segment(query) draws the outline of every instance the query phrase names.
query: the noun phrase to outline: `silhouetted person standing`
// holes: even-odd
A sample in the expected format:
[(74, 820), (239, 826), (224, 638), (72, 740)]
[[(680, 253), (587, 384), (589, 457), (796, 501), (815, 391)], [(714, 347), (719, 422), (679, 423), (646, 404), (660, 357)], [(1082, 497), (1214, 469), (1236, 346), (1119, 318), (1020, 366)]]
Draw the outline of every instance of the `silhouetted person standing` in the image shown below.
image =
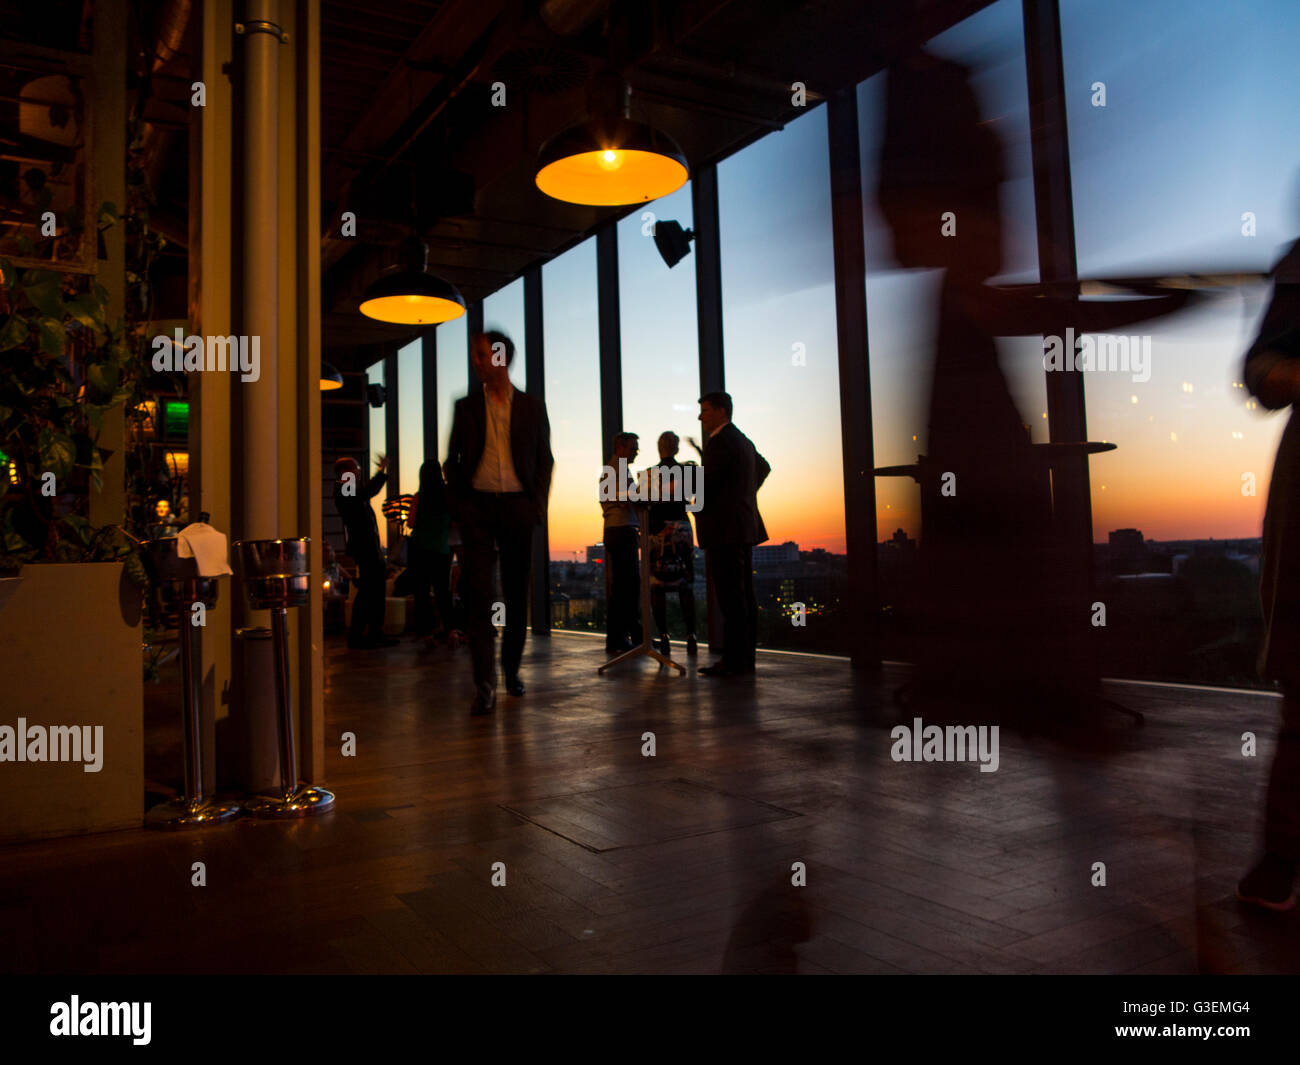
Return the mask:
[(606, 652), (612, 654), (628, 651), (641, 642), (642, 632), (640, 621), (639, 519), (636, 506), (626, 500), (626, 493), (633, 483), (629, 468), (639, 451), (638, 436), (632, 433), (622, 432), (615, 436), (613, 453), (601, 478), (601, 504), (603, 513), (605, 562), (609, 576), (606, 628)]
[(1269, 410), (1293, 408), (1280, 442), (1271, 480), (1264, 523), (1261, 592), (1266, 629), (1260, 660), (1260, 674), (1281, 684), (1283, 692), (1279, 737), (1268, 786), (1265, 817), (1265, 855), (1237, 886), (1239, 899), (1274, 910), (1288, 910), (1295, 906), (1293, 883), (1300, 852), (1300, 426), (1293, 406), (1300, 401), (1300, 245), (1298, 241), (1274, 268), (1275, 291), (1258, 335), (1245, 357), (1244, 380), (1249, 391)]
[(451, 559), (449, 540), (450, 518), (445, 485), (441, 469), (436, 461), (425, 461), (420, 467), (419, 484), (413, 528), (408, 544), (410, 566), (413, 572), (415, 608), (415, 627), (417, 636), (428, 637), (435, 635), (430, 589), (437, 607), (438, 632), (444, 639), (453, 627), (451, 595), (449, 586)]
[(683, 464), (676, 458), (681, 439), (674, 433), (666, 430), (658, 439), (660, 462), (650, 470), (658, 473), (661, 501), (653, 503), (649, 509), (649, 527), (652, 611), (659, 635), (659, 652), (670, 655), (667, 615), (667, 595), (670, 590), (677, 590), (686, 630), (688, 656), (697, 653), (694, 585), (695, 573), (693, 552), (694, 540), (685, 500), (681, 489)]
[(492, 713), (496, 700), (496, 673), (493, 660), (493, 569), (499, 553), (505, 613), (501, 658), (508, 693), (519, 697), (525, 692), (518, 672), (525, 640), (527, 595), (531, 564), (533, 529), (545, 520), (553, 464), (548, 416), (543, 402), (513, 387), (507, 372), (515, 354), (514, 343), (503, 333), (493, 331), (474, 337), (471, 362), (483, 389), (456, 402), (446, 467), (453, 514), (459, 523), (463, 546), (463, 568), (459, 586), (465, 602), (476, 692), (471, 708), (473, 714)]
[(377, 461), (377, 473), (365, 483), (359, 465), (352, 457), (342, 458), (335, 462), (336, 483), (333, 492), (335, 506), (344, 523), (346, 551), (356, 564), (358, 572), (358, 592), (354, 603), (347, 644), (351, 649), (368, 649), (396, 644), (396, 640), (383, 636), (383, 625), (385, 609), (386, 565), (380, 540), (376, 516), (369, 501), (383, 489), (386, 482), (386, 458), (382, 456)]
[(708, 569), (722, 617), (723, 631), (722, 660), (698, 671), (705, 676), (733, 676), (756, 672), (757, 605), (753, 584), (753, 546), (769, 538), (757, 506), (757, 492), (770, 472), (770, 466), (744, 434), (731, 422), (732, 400), (726, 392), (713, 392), (701, 397), (699, 419), (706, 435), (703, 451), (702, 505), (696, 516), (700, 545), (705, 548)]

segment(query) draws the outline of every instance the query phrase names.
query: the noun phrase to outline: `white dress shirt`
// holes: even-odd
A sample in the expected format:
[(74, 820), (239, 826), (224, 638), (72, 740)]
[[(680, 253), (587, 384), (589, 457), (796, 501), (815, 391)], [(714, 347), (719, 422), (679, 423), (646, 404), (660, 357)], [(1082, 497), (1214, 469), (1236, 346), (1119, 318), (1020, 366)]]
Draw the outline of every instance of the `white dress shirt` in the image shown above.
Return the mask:
[(497, 400), (488, 389), (484, 389), (486, 418), (484, 451), (471, 483), (474, 490), (496, 493), (525, 491), (518, 478), (512, 459), (510, 428), (514, 389), (512, 385), (504, 400)]

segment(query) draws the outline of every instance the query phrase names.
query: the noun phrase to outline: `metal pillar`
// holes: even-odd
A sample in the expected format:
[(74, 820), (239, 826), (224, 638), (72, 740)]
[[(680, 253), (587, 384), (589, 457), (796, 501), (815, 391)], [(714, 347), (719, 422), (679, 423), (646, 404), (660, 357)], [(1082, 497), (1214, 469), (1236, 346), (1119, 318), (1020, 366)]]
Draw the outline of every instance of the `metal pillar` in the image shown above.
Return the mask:
[[(1031, 145), (1037, 222), (1040, 277), (1047, 292), (1058, 297), (1075, 297), (1078, 285), (1058, 0), (1024, 0), (1025, 46), (1031, 131)], [(1088, 457), (1082, 453), (1062, 460), (1053, 470), (1054, 508), (1069, 542), (1069, 555), (1091, 572), (1092, 534)], [(1054, 442), (1079, 442), (1087, 439), (1083, 372), (1068, 370), (1046, 374), (1050, 440)]]
[(723, 326), (721, 288), (721, 263), (717, 177), (716, 166), (711, 164), (697, 169), (692, 178), (693, 229), (695, 236), (698, 343), (701, 394), (724, 390)]
[[(545, 403), (544, 323), (542, 269), (540, 263), (527, 268), (524, 274), (524, 312), (525, 324), (524, 347), (526, 366), (527, 392)], [(550, 635), (549, 536), (547, 522), (542, 522), (534, 532), (532, 567), (532, 631), (534, 635)]]
[(243, 28), (244, 53), (243, 258), (243, 321), (246, 334), (260, 343), (261, 372), (258, 380), (240, 383), (243, 393), (242, 490), (245, 539), (270, 539), (279, 535), (279, 471), (277, 358), (278, 318), (278, 150), (279, 50), (282, 44), (278, 0), (248, 0)]
[[(697, 169), (692, 180), (693, 226), (695, 237), (698, 340), (701, 395), (725, 389), (721, 278), (720, 226), (716, 166), (711, 164)], [(706, 556), (705, 570), (707, 633), (710, 650), (720, 654), (722, 647), (722, 620)]]
[(850, 86), (835, 93), (828, 101), (827, 113), (833, 235), (844, 502), (849, 587), (844, 606), (854, 667), (878, 669), (881, 659), (879, 633), (879, 588), (877, 566), (876, 500), (863, 232), (863, 210), (856, 86)]
[(483, 304), (481, 300), (469, 306), (466, 311), (467, 321), (467, 341), (465, 354), (468, 386), (467, 395), (473, 395), (482, 390), (482, 384), (479, 380), (473, 366), (472, 354), (474, 337), (483, 331), (484, 325), (484, 313)]
[(422, 333), (421, 342), (423, 425), (423, 460), (441, 463), (442, 457), (439, 453), (438, 394), (437, 365), (437, 328), (429, 328)]

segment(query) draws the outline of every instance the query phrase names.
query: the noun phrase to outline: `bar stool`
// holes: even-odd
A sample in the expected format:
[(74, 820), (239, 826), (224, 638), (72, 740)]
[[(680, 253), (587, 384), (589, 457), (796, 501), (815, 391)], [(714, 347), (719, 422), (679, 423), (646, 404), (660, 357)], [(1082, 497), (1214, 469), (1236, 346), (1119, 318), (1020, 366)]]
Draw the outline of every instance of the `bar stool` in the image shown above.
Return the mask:
[(308, 556), (309, 538), (240, 541), (235, 544), (237, 568), (243, 580), (246, 595), (251, 608), (271, 610), (276, 699), (279, 716), (280, 795), (258, 795), (244, 804), (245, 811), (258, 818), (280, 819), (322, 814), (332, 809), (336, 798), (331, 791), (313, 786), (299, 786), (297, 757), (288, 661), (287, 608), (304, 606), (308, 601), (310, 578)]

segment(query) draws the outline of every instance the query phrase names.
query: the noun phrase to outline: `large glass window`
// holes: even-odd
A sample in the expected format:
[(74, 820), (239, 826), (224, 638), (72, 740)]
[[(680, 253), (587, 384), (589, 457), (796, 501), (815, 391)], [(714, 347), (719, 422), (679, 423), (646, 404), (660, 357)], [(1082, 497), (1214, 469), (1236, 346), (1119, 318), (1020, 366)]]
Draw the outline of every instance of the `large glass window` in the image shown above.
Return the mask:
[[(682, 441), (678, 456), (681, 460), (699, 461), (686, 438), (701, 438), (698, 420), (699, 372), (695, 265), (693, 252), (669, 269), (654, 242), (654, 226), (661, 221), (676, 221), (685, 230), (694, 226), (690, 182), (677, 191), (622, 219), (617, 225), (623, 413), (623, 429), (639, 435), (640, 452), (634, 467), (641, 470), (660, 461), (656, 440), (665, 430), (676, 433)], [(696, 632), (705, 632), (705, 573), (703, 563), (696, 565)], [(667, 620), (671, 632), (683, 633), (679, 598), (672, 594), (667, 601)], [(612, 440), (601, 441), (607, 458), (612, 449)]]
[(447, 459), (455, 402), (468, 393), (468, 364), (467, 317), (463, 316), (437, 327), (437, 393), (439, 450), (438, 461), (445, 463)]
[(601, 439), (600, 376), (595, 239), (589, 239), (543, 266), (542, 275), (546, 396), (555, 465), (549, 504), (549, 535), (552, 626), (600, 632), (604, 627), (605, 586), (600, 545), (603, 537), (602, 512), (596, 495), (603, 459)]
[[(1295, 94), (1296, 55), (1300, 53), (1300, 6), (1284, 1), (1225, 6), (1212, 0), (1154, 0), (1136, 5), (1118, 0), (1061, 0), (1062, 34), (1078, 265), (1085, 280), (1266, 271), (1300, 229), (1296, 192), (1300, 166), (1300, 113)], [(1261, 629), (1257, 589), (1261, 526), (1270, 470), (1285, 417), (1259, 410), (1241, 384), (1241, 362), (1271, 291), (1267, 283), (1231, 284), (1203, 290), (1197, 304), (1178, 314), (1129, 326), (1129, 345), (1141, 344), (1147, 366), (1130, 361), (1129, 372), (1093, 371), (1085, 377), (1089, 436), (1118, 443), (1118, 451), (1092, 459), (1092, 502), (1100, 596), (1113, 605), (1103, 637), (1105, 668), (1121, 675), (1253, 685)]]
[[(826, 112), (821, 107), (718, 164), (722, 273), (725, 379), (734, 404), (733, 419), (773, 469), (757, 498), (770, 540), (755, 551), (755, 587), (760, 606), (759, 641), (761, 646), (847, 653), (845, 626), (838, 623), (847, 573), (845, 540), (834, 273)], [(795, 624), (798, 603), (803, 603), (805, 625)]]
[(521, 277), (483, 300), (484, 329), (502, 331), (513, 340), (516, 349), (515, 356), (509, 367), (509, 374), (513, 383), (521, 390), (526, 389), (524, 282)]
[[(622, 219), (617, 226), (619, 279), (619, 298), (624, 430), (639, 433), (641, 448), (638, 464), (643, 467), (658, 462), (655, 441), (662, 432), (672, 430), (682, 438), (699, 436), (698, 414), (699, 372), (694, 257), (691, 253), (669, 270), (653, 241), (654, 225), (660, 221), (677, 221), (685, 230), (693, 227), (690, 182), (679, 190)], [(601, 442), (607, 453), (613, 442)]]
[[(368, 477), (374, 475), (378, 458), (387, 453), (386, 407), (368, 406), (369, 420), (369, 468), (363, 472)], [(371, 500), (371, 505), (376, 514), (381, 544), (387, 547), (387, 520), (382, 513), (382, 504), (388, 495), (388, 491), (382, 491)], [(384, 362), (380, 360), (366, 370), (367, 385), (385, 385), (386, 374)], [(387, 402), (393, 401), (394, 397), (388, 397)]]
[(400, 350), (398, 354), (398, 381), (399, 395), (389, 399), (398, 403), (398, 433), (399, 437), (397, 453), (400, 483), (397, 487), (398, 494), (412, 494), (418, 491), (419, 469), (424, 460), (423, 377), (422, 342), (417, 339)]

